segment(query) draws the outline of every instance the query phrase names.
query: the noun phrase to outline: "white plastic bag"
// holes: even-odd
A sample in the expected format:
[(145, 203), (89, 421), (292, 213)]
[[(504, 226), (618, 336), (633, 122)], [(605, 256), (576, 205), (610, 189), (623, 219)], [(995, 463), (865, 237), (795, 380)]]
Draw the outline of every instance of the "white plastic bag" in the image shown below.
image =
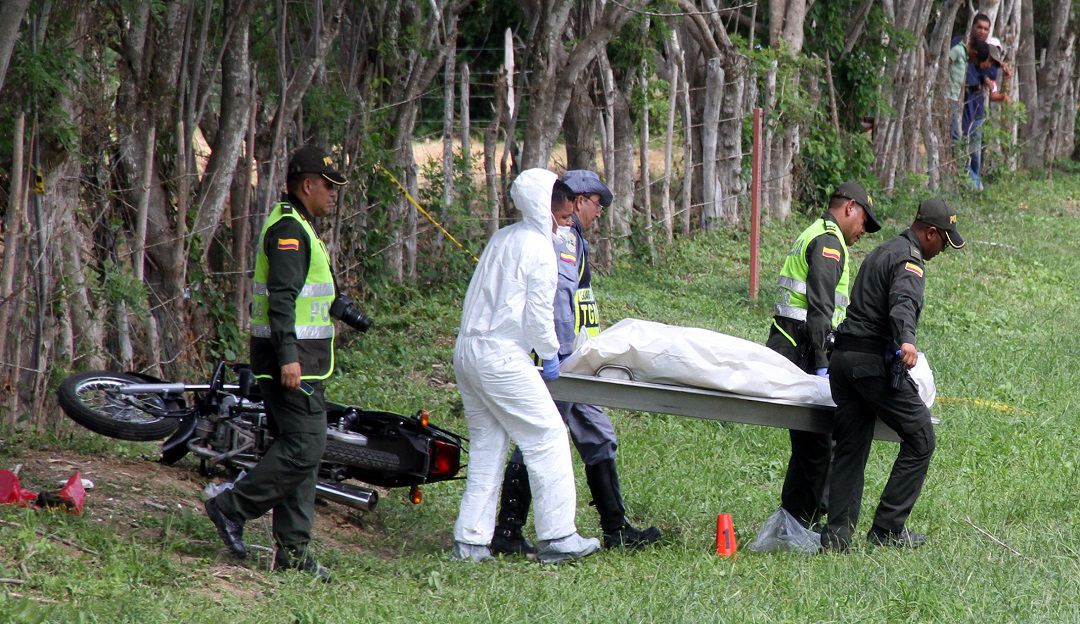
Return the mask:
[(215, 483), (213, 482), (207, 484), (201, 493), (204, 500), (208, 500), (215, 497), (225, 491), (233, 488), (236, 483), (246, 476), (246, 471), (242, 470), (234, 480)]

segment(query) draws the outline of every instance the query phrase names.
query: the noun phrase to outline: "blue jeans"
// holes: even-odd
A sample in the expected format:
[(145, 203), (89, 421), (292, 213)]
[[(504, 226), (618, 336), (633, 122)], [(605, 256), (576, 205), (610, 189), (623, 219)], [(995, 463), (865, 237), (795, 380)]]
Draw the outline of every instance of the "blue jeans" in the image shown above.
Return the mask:
[(968, 130), (966, 137), (970, 154), (970, 163), (969, 170), (976, 176), (980, 176), (981, 172), (981, 162), (982, 132), (984, 119), (973, 120)]

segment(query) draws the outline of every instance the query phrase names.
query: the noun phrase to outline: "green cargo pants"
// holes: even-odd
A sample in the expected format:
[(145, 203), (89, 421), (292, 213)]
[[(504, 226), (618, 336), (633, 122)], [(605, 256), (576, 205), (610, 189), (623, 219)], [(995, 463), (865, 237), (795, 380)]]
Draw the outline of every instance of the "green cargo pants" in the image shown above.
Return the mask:
[(259, 385), (266, 408), (270, 428), (276, 439), (256, 466), (232, 488), (215, 497), (219, 507), (228, 516), (245, 521), (260, 517), (268, 511), (273, 510), (273, 535), (277, 545), (295, 553), (304, 551), (310, 541), (314, 518), (315, 492), (319, 464), (325, 448), (326, 434), (326, 419), (323, 382), (309, 382), (314, 390), (310, 396), (299, 390), (287, 390), (273, 380), (259, 379)]

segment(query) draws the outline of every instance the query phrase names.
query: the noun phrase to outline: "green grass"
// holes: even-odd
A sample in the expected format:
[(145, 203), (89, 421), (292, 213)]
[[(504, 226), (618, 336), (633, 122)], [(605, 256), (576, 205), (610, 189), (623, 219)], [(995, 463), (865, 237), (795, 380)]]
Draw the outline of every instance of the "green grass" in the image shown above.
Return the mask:
[[(567, 621), (614, 622), (1080, 622), (1080, 543), (1076, 388), (1080, 386), (1079, 287), (1080, 173), (1057, 173), (1053, 181), (1025, 178), (999, 180), (982, 194), (954, 198), (969, 248), (945, 253), (929, 263), (919, 344), (935, 370), (940, 395), (938, 445), (924, 491), (908, 524), (931, 538), (919, 551), (873, 550), (859, 542), (850, 554), (813, 556), (740, 554), (734, 561), (712, 555), (716, 514), (731, 513), (743, 548), (777, 505), (786, 461), (785, 431), (614, 410), (624, 491), (633, 521), (660, 525), (666, 534), (662, 545), (641, 553), (605, 552), (574, 565), (546, 567), (512, 559), (489, 565), (458, 565), (447, 558), (462, 482), (433, 485), (421, 506), (406, 505), (394, 493), (384, 498), (377, 513), (360, 518), (365, 530), (340, 547), (321, 549), (338, 579), (331, 587), (316, 586), (300, 575), (273, 576), (228, 562), (208, 523), (188, 509), (143, 518), (151, 510), (135, 509), (149, 538), (80, 518), (3, 507), (0, 517), (0, 577), (24, 580), (22, 585), (0, 585), (0, 621), (171, 622)], [(628, 316), (708, 328), (762, 342), (766, 335), (774, 277), (787, 246), (809, 217), (796, 217), (783, 224), (764, 224), (761, 299), (748, 299), (746, 235), (726, 232), (679, 242), (664, 253), (659, 267), (628, 265), (595, 279), (602, 317), (608, 324)], [(407, 412), (427, 406), (435, 423), (466, 430), (449, 362), (464, 285), (376, 309), (376, 329), (350, 342), (328, 393), (339, 400)], [(871, 453), (860, 529), (866, 529), (897, 448), (878, 441)], [(867, 237), (854, 249), (857, 260), (902, 228), (915, 207), (890, 206), (883, 233)], [(578, 527), (587, 536), (599, 533), (578, 463)], [(99, 553), (89, 556), (39, 534), (38, 530), (70, 539)], [(17, 444), (0, 446), (2, 465), (18, 463)], [(80, 449), (112, 453), (110, 444), (79, 441)], [(137, 457), (142, 447), (122, 446), (120, 454)], [(976, 526), (1006, 543), (1019, 555), (992, 541)], [(266, 544), (265, 529), (251, 539)]]

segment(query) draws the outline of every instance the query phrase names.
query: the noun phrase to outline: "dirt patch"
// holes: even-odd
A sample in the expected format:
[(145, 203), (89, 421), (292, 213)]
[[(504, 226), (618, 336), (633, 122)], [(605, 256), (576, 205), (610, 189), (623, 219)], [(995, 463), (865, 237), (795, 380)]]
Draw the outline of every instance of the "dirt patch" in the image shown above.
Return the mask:
[[(38, 491), (54, 491), (76, 471), (95, 485), (88, 492), (83, 515), (91, 522), (104, 524), (117, 534), (144, 543), (160, 543), (181, 540), (186, 544), (174, 555), (178, 561), (204, 559), (207, 553), (219, 551), (219, 559), (210, 565), (211, 581), (202, 590), (209, 595), (222, 594), (253, 596), (263, 591), (272, 558), (271, 518), (269, 514), (245, 525), (245, 537), (253, 554), (242, 564), (230, 559), (216, 537), (208, 520), (204, 519), (201, 494), (203, 488), (211, 479), (201, 474), (194, 462), (184, 461), (171, 467), (147, 460), (128, 460), (91, 455), (65, 450), (32, 450), (2, 460), (0, 468), (18, 469), (22, 486)], [(375, 516), (332, 503), (317, 506), (315, 541), (321, 550), (354, 551), (362, 545), (367, 548), (379, 526)]]

